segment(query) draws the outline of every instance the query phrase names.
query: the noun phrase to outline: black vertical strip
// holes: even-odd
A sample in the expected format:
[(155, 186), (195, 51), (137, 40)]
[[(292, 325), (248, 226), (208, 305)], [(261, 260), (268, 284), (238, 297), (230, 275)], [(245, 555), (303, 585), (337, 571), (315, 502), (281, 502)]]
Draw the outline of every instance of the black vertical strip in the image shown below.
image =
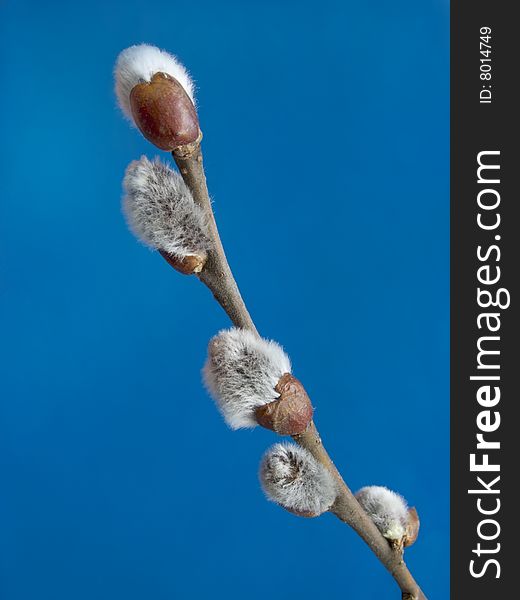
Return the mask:
[[(514, 16), (516, 3), (507, 1), (453, 0), (451, 7), (451, 454), (451, 498), (452, 502), (451, 541), (451, 597), (460, 600), (520, 597), (515, 581), (520, 572), (516, 557), (519, 542), (520, 496), (514, 489), (520, 481), (520, 421), (518, 417), (520, 365), (520, 336), (518, 315), (520, 266), (520, 195), (516, 181), (520, 177), (518, 84), (520, 59), (518, 22)], [(478, 178), (479, 152), (482, 163), (500, 168), (483, 168)], [(486, 461), (498, 470), (484, 470)], [(471, 454), (474, 458), (476, 470), (471, 471)], [(478, 433), (483, 446), (478, 449)]]

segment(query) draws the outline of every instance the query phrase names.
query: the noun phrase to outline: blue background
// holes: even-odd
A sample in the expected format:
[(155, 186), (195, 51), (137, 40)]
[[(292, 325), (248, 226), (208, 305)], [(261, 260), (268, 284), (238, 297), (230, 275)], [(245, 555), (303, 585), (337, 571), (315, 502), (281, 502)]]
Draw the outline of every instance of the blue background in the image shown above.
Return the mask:
[(228, 431), (199, 382), (208, 338), (229, 322), (198, 280), (180, 276), (130, 236), (120, 212), (121, 178), (129, 160), (158, 152), (122, 119), (112, 93), (112, 65), (119, 51), (132, 43), (150, 42), (178, 54), (196, 78), (209, 185), (229, 258), (260, 331), (284, 344), (317, 409), (316, 419), (328, 448), (352, 488), (381, 483), (401, 492), (421, 512), (421, 539), (406, 553), (409, 565), (431, 600), (448, 598), (449, 527), (448, 362), (449, 9), (447, 1), (195, 2), (143, 0), (71, 2), (14, 0), (1, 2), (0, 195), (0, 597), (4, 600), (181, 599), (223, 597), (231, 599), (400, 598), (394, 583), (360, 539), (329, 514), (314, 520), (300, 519), (265, 501), (257, 481), (258, 459), (275, 437), (265, 430)]

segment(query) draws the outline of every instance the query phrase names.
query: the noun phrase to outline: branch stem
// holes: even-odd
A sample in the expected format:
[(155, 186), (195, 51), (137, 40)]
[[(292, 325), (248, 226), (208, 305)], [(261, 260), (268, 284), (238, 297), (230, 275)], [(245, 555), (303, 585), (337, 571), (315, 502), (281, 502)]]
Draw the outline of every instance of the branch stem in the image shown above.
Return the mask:
[[(258, 332), (243, 300), (228, 263), (215, 220), (207, 187), (199, 141), (180, 147), (172, 152), (173, 157), (187, 186), (190, 190), (195, 202), (202, 208), (208, 219), (209, 232), (214, 248), (208, 252), (208, 260), (198, 277), (209, 289), (236, 327), (251, 330), (258, 336)], [(318, 431), (313, 421), (304, 433), (293, 436), (294, 441), (307, 450), (330, 472), (336, 481), (338, 493), (336, 500), (330, 510), (334, 514), (343, 522), (351, 526), (367, 544), (396, 581), (402, 592), (402, 598), (408, 600), (427, 600), (415, 581), (403, 560), (401, 553), (393, 549), (360, 505), (335, 466), (323, 445)]]
[(173, 157), (186, 184), (190, 190), (194, 200), (203, 210), (207, 218), (210, 237), (214, 247), (209, 250), (207, 261), (203, 269), (198, 275), (199, 279), (208, 287), (236, 327), (251, 330), (257, 334), (258, 333), (241, 295), (235, 279), (230, 269), (220, 237), (212, 208), (207, 186), (203, 163), (200, 140), (195, 143), (180, 147), (172, 152)]

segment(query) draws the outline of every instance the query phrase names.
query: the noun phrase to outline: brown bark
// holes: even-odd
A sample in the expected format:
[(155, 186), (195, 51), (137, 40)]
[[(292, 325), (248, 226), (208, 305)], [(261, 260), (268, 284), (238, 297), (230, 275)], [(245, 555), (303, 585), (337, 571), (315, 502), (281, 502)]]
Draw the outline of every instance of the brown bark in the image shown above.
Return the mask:
[(211, 205), (204, 172), (200, 140), (195, 143), (180, 147), (172, 152), (173, 157), (186, 184), (190, 190), (195, 201), (204, 211), (207, 216), (210, 236), (214, 247), (208, 251), (208, 258), (204, 268), (198, 275), (199, 279), (210, 289), (217, 301), (225, 311), (235, 326), (257, 332), (256, 328), (243, 300), (230, 268), (223, 248)]

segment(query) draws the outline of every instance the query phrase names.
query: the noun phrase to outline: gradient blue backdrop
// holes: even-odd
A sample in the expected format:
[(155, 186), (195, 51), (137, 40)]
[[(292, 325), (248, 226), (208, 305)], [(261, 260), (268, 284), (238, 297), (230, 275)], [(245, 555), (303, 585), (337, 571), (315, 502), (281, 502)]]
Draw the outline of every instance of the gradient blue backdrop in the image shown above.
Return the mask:
[(228, 255), (261, 332), (285, 345), (317, 408), (316, 418), (329, 449), (352, 487), (383, 483), (399, 491), (419, 508), (422, 522), (420, 541), (407, 552), (409, 564), (432, 600), (448, 598), (448, 227), (449, 30), (447, 1), (193, 2), (142, 0), (72, 2), (11, 0), (0, 2), (1, 95), (0, 318), (0, 596), (2, 600), (233, 599), (398, 598), (392, 580), (356, 535), (329, 515), (313, 520), (298, 519), (264, 500), (257, 481), (258, 459), (275, 437), (265, 431), (229, 432), (202, 388), (199, 375), (209, 337), (229, 323), (200, 283), (176, 274), (159, 257), (138, 244), (128, 232), (120, 212), (121, 178), (128, 161), (157, 151), (121, 118), (112, 93), (112, 66), (119, 50), (136, 42), (154, 43), (178, 54), (196, 78), (208, 178)]

